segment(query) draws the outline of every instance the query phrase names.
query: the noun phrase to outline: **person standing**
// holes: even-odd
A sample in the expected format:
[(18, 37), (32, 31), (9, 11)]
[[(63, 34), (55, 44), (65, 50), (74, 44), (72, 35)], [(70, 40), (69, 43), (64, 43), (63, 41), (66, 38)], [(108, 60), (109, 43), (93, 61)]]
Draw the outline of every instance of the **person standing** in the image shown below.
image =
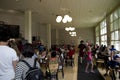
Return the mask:
[(93, 62), (92, 58), (93, 60), (92, 56), (91, 47), (89, 46), (87, 46), (87, 48), (86, 52), (87, 56), (86, 61), (87, 59), (87, 64), (85, 70), (86, 73), (89, 73), (88, 70), (89, 65), (91, 64), (91, 71), (90, 72), (94, 73), (93, 68), (94, 64), (93, 66)]
[[(31, 43), (25, 43), (27, 44), (23, 45), (23, 49), (22, 54), (24, 57), (22, 60), (26, 61), (31, 67), (33, 67), (35, 62), (35, 58), (32, 58), (34, 54), (34, 49)], [(26, 80), (25, 77), (26, 77), (26, 73), (29, 69), (29, 68), (23, 61), (19, 61), (17, 64), (15, 72), (15, 80)], [(39, 65), (38, 61), (36, 61), (36, 65), (35, 66), (40, 69), (40, 65)]]
[(84, 55), (84, 52), (85, 54), (84, 50), (86, 47), (83, 40), (81, 40), (79, 46), (78, 47), (79, 51), (80, 63), (82, 63)]
[(9, 28), (4, 25), (0, 25), (0, 80), (10, 80), (14, 79), (15, 75), (15, 70), (18, 58), (17, 55), (16, 51), (12, 48), (8, 46), (8, 42), (10, 35), (9, 37), (10, 34), (8, 29)]

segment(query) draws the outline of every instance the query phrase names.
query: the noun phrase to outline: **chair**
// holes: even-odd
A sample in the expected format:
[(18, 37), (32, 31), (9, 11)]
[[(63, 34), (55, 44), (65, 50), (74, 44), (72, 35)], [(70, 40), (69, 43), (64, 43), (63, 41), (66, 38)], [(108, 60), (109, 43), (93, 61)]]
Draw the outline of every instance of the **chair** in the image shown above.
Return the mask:
[(97, 54), (95, 54), (95, 58), (96, 66), (98, 67), (99, 64), (102, 68), (103, 70), (104, 66), (104, 59), (99, 59)]
[[(62, 78), (64, 78), (64, 67), (63, 69), (64, 65), (64, 56), (59, 55), (59, 63), (58, 68), (58, 72), (62, 72)], [(61, 54), (63, 54), (62, 52)]]
[[(116, 80), (118, 77), (120, 80), (120, 64), (118, 65), (117, 65), (114, 67), (109, 67), (109, 74), (111, 78), (111, 80)], [(116, 73), (119, 73), (119, 77), (115, 76), (118, 74)]]
[(59, 66), (57, 58), (53, 58), (55, 59), (49, 59), (49, 62), (46, 68), (46, 77), (49, 79), (47, 80), (52, 80), (53, 78), (57, 80), (58, 80), (58, 66)]
[(50, 75), (50, 80), (53, 78), (56, 78), (54, 79), (58, 80), (58, 64), (51, 64), (49, 65)]
[(69, 65), (73, 67), (74, 63), (74, 56), (73, 54), (71, 58), (67, 56), (65, 59), (66, 66), (67, 66)]

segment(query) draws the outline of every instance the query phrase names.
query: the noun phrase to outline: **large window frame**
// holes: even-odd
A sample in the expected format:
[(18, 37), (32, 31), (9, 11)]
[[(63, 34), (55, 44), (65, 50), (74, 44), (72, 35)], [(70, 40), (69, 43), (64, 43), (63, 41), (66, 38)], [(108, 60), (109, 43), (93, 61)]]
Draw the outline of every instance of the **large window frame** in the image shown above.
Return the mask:
[(120, 8), (116, 10), (110, 15), (110, 27), (111, 41), (111, 45), (114, 45), (116, 49), (120, 51)]
[(100, 35), (99, 32), (99, 27), (98, 25), (95, 29), (96, 35), (96, 44), (100, 45), (99, 36)]
[(106, 45), (107, 47), (107, 26), (106, 19), (104, 19), (100, 24), (100, 33), (101, 45)]

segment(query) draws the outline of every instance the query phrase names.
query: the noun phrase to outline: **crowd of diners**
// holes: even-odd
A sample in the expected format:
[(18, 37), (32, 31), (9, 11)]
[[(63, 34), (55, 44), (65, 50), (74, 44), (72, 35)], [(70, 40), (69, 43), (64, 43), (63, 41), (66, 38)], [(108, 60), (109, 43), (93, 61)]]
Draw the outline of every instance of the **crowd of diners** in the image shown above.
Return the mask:
[[(27, 40), (21, 39), (12, 39), (8, 38), (2, 39), (3, 38), (4, 34), (1, 39), (1, 36), (0, 39), (0, 56), (4, 58), (0, 58), (0, 65), (4, 65), (2, 66), (0, 66), (4, 69), (10, 66), (10, 69), (8, 70), (12, 71), (12, 73), (6, 72), (7, 69), (4, 71), (3, 72), (1, 67), (0, 72), (0, 80), (10, 80), (12, 79), (17, 80), (21, 80), (25, 78), (25, 75), (29, 68), (20, 60), (24, 60), (27, 61), (32, 67), (34, 63), (34, 60), (37, 60), (37, 62), (36, 66), (42, 70), (44, 67), (45, 69), (45, 73), (43, 70), (43, 76), (46, 78), (52, 78), (51, 75), (55, 75), (58, 74), (59, 69), (63, 70), (62, 71), (62, 76), (64, 79), (64, 70), (63, 68), (66, 63), (66, 66), (68, 62), (66, 61), (69, 59), (71, 60), (70, 65), (71, 66), (73, 61), (72, 61), (74, 57), (73, 57), (75, 53), (75, 46), (71, 45), (54, 45), (50, 48), (52, 49), (47, 49), (43, 44), (37, 41), (36, 44), (28, 43)], [(1, 48), (6, 48), (6, 50), (9, 46), (10, 50), (8, 51)], [(8, 58), (10, 58), (10, 60), (5, 60)], [(2, 50), (4, 54), (1, 53)], [(10, 55), (5, 55), (8, 54)]]
[[(114, 46), (115, 45), (111, 45), (107, 46), (105, 45), (91, 44), (90, 42), (86, 42), (83, 40), (81, 40), (79, 46), (78, 45), (79, 53), (78, 51), (80, 60), (79, 62), (81, 62), (78, 64), (82, 64), (84, 60), (85, 61), (86, 61), (87, 64), (86, 65), (85, 72), (88, 73), (89, 73), (88, 68), (88, 67), (91, 63), (91, 68), (90, 72), (93, 72), (94, 74), (93, 66), (94, 68), (94, 65), (98, 67), (96, 64), (97, 64), (97, 60), (101, 60), (103, 61), (102, 66), (105, 70), (106, 71), (104, 75), (105, 77), (107, 76), (111, 76), (112, 80), (114, 80), (113, 77), (116, 79), (115, 76), (116, 75), (114, 71), (118, 71), (119, 73), (120, 65), (120, 51), (117, 50)], [(120, 74), (119, 77), (120, 79)], [(94, 62), (96, 63), (93, 63)], [(114, 72), (111, 72), (112, 71)]]
[[(38, 62), (37, 63), (38, 68), (42, 69), (42, 66), (45, 65), (46, 70), (44, 74), (44, 76), (51, 78), (50, 75), (53, 74), (58, 73), (59, 69), (62, 69), (62, 75), (64, 78), (64, 65), (69, 66), (67, 65), (73, 66), (74, 62), (74, 55), (76, 51), (75, 46), (70, 44), (68, 45), (63, 45), (65, 44), (59, 45), (53, 45), (52, 44), (51, 49), (47, 49), (47, 47), (43, 45), (40, 41), (37, 41), (32, 43), (28, 43), (24, 38), (20, 39), (11, 39), (9, 36), (9, 32), (7, 31), (6, 33), (6, 28), (3, 24), (3, 26), (0, 26), (1, 27), (3, 27), (3, 30), (0, 30), (0, 67), (0, 80), (9, 80), (13, 79), (18, 80), (23, 80), (21, 79), (25, 78), (25, 74), (29, 68), (22, 62), (19, 61), (22, 60), (22, 59), (27, 61), (31, 66), (34, 64), (34, 60), (37, 59)], [(119, 67), (120, 60), (120, 56), (119, 51), (115, 49), (114, 45), (107, 46), (105, 45), (98, 45), (96, 44), (94, 45), (89, 42), (84, 42), (84, 40), (81, 40), (79, 45), (77, 46), (79, 51), (78, 50), (80, 60), (80, 64), (82, 64), (83, 58), (86, 58), (86, 62), (87, 62), (85, 69), (85, 72), (89, 74), (88, 69), (90, 64), (92, 64), (91, 68), (91, 72), (95, 73), (94, 72), (93, 68), (94, 66), (93, 61), (95, 57), (95, 55), (97, 55), (97, 59), (103, 59), (105, 64), (104, 66), (105, 66), (106, 71), (105, 76), (108, 75), (110, 69), (113, 69), (117, 67), (117, 66)], [(50, 72), (52, 73), (49, 73)]]
[[(42, 43), (38, 42), (36, 46), (35, 44), (33, 47), (33, 44), (31, 44), (33, 48), (34, 50), (34, 55), (32, 57), (33, 59), (37, 59), (39, 64), (39, 66), (41, 69), (45, 69), (43, 70), (42, 70), (44, 74), (45, 78), (49, 78), (51, 77), (50, 74), (54, 74), (54, 75), (58, 74), (59, 70), (62, 70), (62, 76), (64, 79), (64, 68), (63, 68), (66, 64), (66, 66), (70, 65), (68, 66), (73, 66), (74, 61), (75, 47), (76, 46), (70, 45), (52, 45), (51, 49), (48, 50)], [(22, 52), (19, 53), (22, 53), (17, 56), (19, 56), (19, 60), (24, 59), (25, 59), (24, 56)], [(24, 50), (24, 45), (23, 44), (23, 48), (19, 48), (22, 49)], [(22, 47), (21, 45), (20, 47)], [(50, 72), (52, 73), (49, 73)]]

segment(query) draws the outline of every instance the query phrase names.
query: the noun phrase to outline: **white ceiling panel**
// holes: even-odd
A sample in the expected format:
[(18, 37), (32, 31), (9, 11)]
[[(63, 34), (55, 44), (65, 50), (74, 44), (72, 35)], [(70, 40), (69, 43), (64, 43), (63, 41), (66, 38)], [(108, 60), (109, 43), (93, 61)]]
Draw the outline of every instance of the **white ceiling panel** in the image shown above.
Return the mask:
[[(28, 9), (30, 9), (32, 11), (34, 19), (33, 17), (33, 19), (37, 22), (41, 24), (46, 24), (50, 23), (54, 29), (54, 27), (60, 28), (63, 28), (71, 25), (77, 27), (93, 27), (103, 19), (107, 14), (111, 12), (111, 10), (112, 10), (119, 5), (120, 5), (120, 0), (0, 0), (0, 9), (9, 10), (16, 10), (22, 12), (23, 12)], [(69, 14), (73, 19), (74, 20), (70, 23), (62, 24), (64, 23), (56, 23), (56, 15), (63, 15), (65, 14)]]

